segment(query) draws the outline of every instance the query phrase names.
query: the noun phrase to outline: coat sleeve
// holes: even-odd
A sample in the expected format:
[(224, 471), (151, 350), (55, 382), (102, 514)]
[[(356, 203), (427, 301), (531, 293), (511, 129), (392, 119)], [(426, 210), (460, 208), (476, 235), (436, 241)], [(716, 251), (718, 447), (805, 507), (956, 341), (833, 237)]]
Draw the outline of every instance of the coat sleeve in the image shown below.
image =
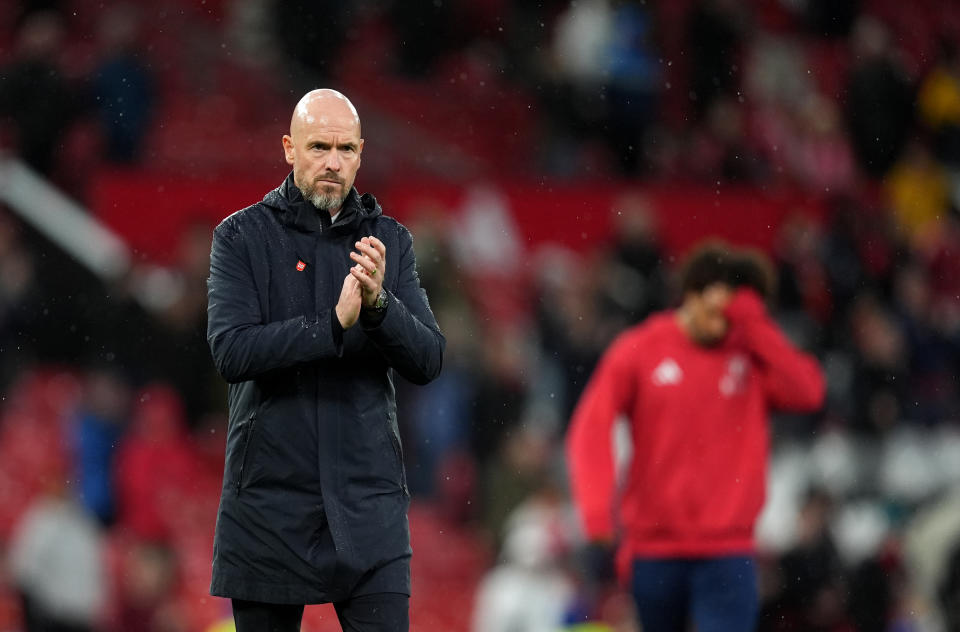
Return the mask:
[(588, 540), (610, 541), (614, 534), (614, 501), (616, 489), (616, 476), (612, 442), (612, 429), (617, 418), (632, 411), (635, 399), (636, 370), (635, 361), (637, 351), (633, 342), (621, 336), (604, 355), (586, 387), (574, 411), (566, 441), (566, 448), (572, 496)]
[(311, 317), (303, 316), (277, 322), (263, 322), (259, 292), (266, 288), (258, 288), (253, 271), (255, 262), (251, 261), (242, 232), (225, 221), (214, 231), (208, 283), (208, 326), (207, 337), (216, 367), (227, 382), (234, 383), (252, 379), (266, 372), (326, 357), (334, 357), (342, 354), (342, 342), (335, 338), (329, 313)]
[(420, 285), (412, 243), (412, 238), (408, 230), (400, 225), (398, 245), (400, 251), (399, 258), (398, 285), (395, 293), (389, 292), (388, 306), (382, 319), (374, 324), (362, 317), (360, 323), (363, 329), (374, 345), (401, 376), (415, 384), (426, 384), (438, 376), (441, 370), (445, 339), (432, 312), (425, 292)]
[(739, 289), (727, 309), (727, 314), (740, 344), (745, 347), (758, 362), (763, 372), (764, 391), (771, 406), (778, 409), (800, 412), (813, 412), (822, 406), (825, 394), (825, 380), (818, 362), (813, 356), (797, 349), (780, 330), (776, 324), (767, 314), (760, 296), (752, 290)]

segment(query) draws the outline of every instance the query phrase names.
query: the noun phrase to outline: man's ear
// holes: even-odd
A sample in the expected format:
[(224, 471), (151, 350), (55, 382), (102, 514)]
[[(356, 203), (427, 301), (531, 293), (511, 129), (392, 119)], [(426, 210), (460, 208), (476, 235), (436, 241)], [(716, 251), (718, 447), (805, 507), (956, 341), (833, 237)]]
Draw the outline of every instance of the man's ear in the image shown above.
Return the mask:
[(282, 144), (284, 149), (285, 159), (288, 164), (292, 166), (294, 163), (294, 146), (292, 137), (288, 135), (284, 135), (282, 138)]

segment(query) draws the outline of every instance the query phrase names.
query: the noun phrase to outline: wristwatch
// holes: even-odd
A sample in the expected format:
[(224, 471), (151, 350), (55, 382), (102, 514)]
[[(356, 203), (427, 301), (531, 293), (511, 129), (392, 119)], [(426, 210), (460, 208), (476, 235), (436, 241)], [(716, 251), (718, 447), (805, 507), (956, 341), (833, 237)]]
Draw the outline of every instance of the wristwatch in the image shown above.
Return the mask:
[(388, 295), (385, 289), (381, 288), (381, 289), (374, 303), (370, 309), (379, 312), (385, 310), (388, 304)]

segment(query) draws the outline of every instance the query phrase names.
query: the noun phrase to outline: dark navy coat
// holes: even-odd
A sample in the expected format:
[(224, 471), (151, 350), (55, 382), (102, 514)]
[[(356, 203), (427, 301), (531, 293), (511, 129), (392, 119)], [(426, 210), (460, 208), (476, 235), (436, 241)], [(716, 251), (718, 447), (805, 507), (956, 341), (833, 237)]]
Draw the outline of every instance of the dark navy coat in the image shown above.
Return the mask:
[[(229, 383), (229, 416), (224, 479), (215, 532), (212, 595), (273, 603), (320, 603), (373, 592), (410, 592), (409, 559), (411, 554), (407, 516), (409, 499), (397, 426), (393, 373), (420, 385), (434, 379), (440, 371), (445, 342), (419, 282), (410, 232), (395, 220), (384, 215), (372, 195), (351, 191), (335, 224), (304, 200), (290, 177), (261, 202), (228, 216), (214, 231), (208, 287), (208, 340), (217, 369)], [(385, 285), (390, 302), (379, 319), (366, 312), (355, 326), (343, 332), (333, 314), (356, 240), (375, 234), (386, 245)]]

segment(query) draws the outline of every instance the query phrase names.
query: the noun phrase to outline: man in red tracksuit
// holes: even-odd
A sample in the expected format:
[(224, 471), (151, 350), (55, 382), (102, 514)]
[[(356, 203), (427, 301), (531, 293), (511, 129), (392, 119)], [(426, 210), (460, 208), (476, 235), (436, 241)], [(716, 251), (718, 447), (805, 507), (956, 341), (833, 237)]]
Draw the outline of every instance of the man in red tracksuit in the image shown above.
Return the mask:
[[(824, 395), (824, 378), (815, 359), (793, 347), (766, 312), (762, 296), (769, 292), (769, 267), (758, 257), (712, 243), (690, 256), (682, 274), (682, 304), (675, 310), (656, 314), (620, 335), (606, 352), (575, 409), (567, 442), (572, 491), (588, 540), (603, 543), (618, 541), (617, 565), (635, 600), (644, 632), (682, 632), (691, 621), (699, 632), (736, 632), (754, 629), (758, 604), (755, 571), (752, 558), (754, 523), (764, 502), (768, 443), (768, 413), (771, 408), (810, 412), (821, 407)], [(610, 429), (621, 414), (628, 418), (634, 451), (622, 483), (616, 484)]]

